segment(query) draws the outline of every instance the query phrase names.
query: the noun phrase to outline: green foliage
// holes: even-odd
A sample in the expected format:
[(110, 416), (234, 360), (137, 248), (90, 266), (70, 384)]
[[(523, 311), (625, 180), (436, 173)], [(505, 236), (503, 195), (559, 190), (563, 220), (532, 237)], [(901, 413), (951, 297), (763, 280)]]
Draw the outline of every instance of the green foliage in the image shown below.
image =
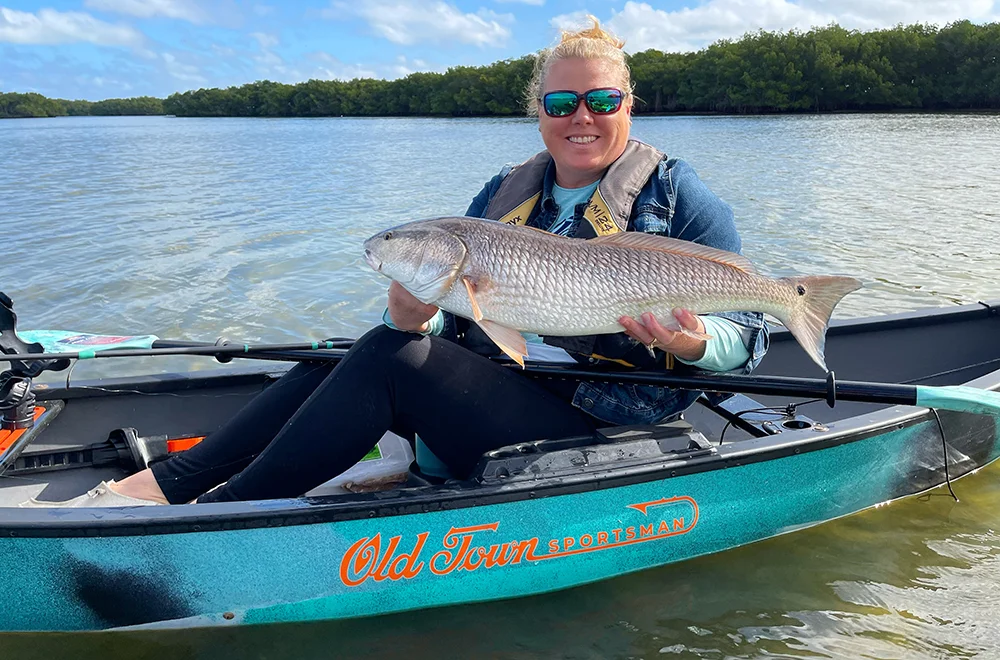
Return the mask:
[[(942, 28), (921, 24), (867, 32), (849, 30), (833, 25), (802, 31), (750, 33), (738, 40), (722, 40), (698, 52), (681, 54), (648, 50), (629, 57), (636, 92), (636, 112), (718, 112), (733, 113), (863, 111), (899, 109), (1000, 109), (1000, 23), (977, 25), (962, 20)], [(534, 55), (478, 67), (457, 66), (444, 73), (414, 73), (397, 80), (312, 80), (294, 85), (263, 81), (222, 89), (203, 89), (173, 94), (164, 100), (147, 97), (92, 102), (49, 99), (37, 94), (0, 93), (0, 117), (46, 117), (62, 115), (146, 115), (270, 117), (369, 116), (519, 116), (524, 114), (522, 95), (532, 73)]]
[(104, 116), (143, 115), (164, 115), (163, 100), (147, 96), (121, 99), (109, 99), (96, 102), (91, 104), (88, 114)]
[(60, 101), (48, 98), (36, 93), (0, 93), (0, 117), (53, 117), (67, 114), (65, 108)]
[(804, 32), (793, 30), (786, 33), (756, 32), (735, 41), (721, 41), (695, 54), (682, 55), (651, 50), (630, 57), (636, 84), (637, 112), (663, 112), (668, 111), (745, 113), (856, 110), (869, 111), (896, 109), (1000, 109), (1000, 23), (977, 25), (963, 21), (940, 28), (919, 24), (869, 32), (849, 31), (834, 24)]
[(152, 97), (139, 97), (98, 101), (51, 99), (36, 93), (0, 93), (0, 118), (74, 116), (151, 115), (163, 115), (163, 100)]

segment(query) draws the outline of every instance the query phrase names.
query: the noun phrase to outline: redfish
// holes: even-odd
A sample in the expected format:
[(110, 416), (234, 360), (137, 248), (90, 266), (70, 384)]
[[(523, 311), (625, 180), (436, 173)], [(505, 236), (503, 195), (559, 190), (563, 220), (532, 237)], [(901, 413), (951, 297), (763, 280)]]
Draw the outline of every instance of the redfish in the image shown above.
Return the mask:
[(732, 311), (762, 312), (774, 316), (788, 329), (813, 360), (826, 371), (824, 354), (825, 336), (831, 314), (843, 297), (863, 286), (857, 278), (838, 276), (809, 276), (774, 278), (763, 276), (744, 256), (686, 241), (637, 232), (616, 233), (588, 240), (567, 238), (534, 229), (474, 218), (448, 217), (411, 222), (376, 234), (364, 243), (365, 259), (373, 269), (396, 281), (422, 302), (474, 321), (506, 354), (522, 365), (528, 350), (522, 332), (553, 336), (574, 336), (622, 332), (620, 316), (638, 318), (646, 311), (661, 319), (673, 319), (672, 309), (685, 308), (697, 314)]

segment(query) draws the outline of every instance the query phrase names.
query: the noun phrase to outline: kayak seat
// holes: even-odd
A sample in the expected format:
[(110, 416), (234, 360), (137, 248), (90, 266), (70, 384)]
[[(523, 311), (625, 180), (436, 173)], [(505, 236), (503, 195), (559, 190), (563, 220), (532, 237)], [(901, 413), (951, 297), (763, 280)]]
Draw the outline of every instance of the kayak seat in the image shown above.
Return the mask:
[(434, 453), (417, 435), (415, 445), (415, 459), (410, 470), (415, 478), (425, 480), (431, 483), (442, 483), (455, 477), (448, 466), (440, 459)]

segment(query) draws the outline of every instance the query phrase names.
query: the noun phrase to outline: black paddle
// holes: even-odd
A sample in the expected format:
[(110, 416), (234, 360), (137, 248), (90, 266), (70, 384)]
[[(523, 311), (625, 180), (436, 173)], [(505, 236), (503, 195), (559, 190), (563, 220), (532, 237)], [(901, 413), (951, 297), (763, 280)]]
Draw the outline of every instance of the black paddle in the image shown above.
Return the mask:
[[(860, 402), (918, 406), (981, 414), (1000, 415), (1000, 393), (964, 386), (935, 387), (859, 381), (836, 381), (832, 372), (825, 379), (773, 376), (751, 376), (704, 374), (681, 375), (670, 372), (612, 370), (566, 365), (528, 363), (522, 371), (532, 376), (601, 382), (631, 383), (707, 391), (779, 396), (818, 397), (826, 400), (831, 407), (837, 399)], [(96, 352), (91, 351), (56, 353), (0, 354), (0, 361), (81, 359), (169, 355), (211, 355), (226, 363), (234, 357), (288, 361), (339, 361), (354, 342), (349, 339), (338, 338), (318, 343), (246, 345), (242, 344), (207, 344), (194, 342), (157, 340), (150, 349), (110, 349)], [(522, 369), (514, 363), (500, 362), (506, 366)]]

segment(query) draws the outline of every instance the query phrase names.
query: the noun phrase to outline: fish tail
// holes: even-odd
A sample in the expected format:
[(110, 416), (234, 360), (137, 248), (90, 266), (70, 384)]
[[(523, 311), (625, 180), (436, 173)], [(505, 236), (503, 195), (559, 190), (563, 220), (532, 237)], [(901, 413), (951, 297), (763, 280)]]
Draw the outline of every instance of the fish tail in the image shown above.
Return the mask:
[(827, 327), (835, 306), (848, 294), (862, 287), (862, 282), (856, 278), (837, 276), (805, 276), (801, 277), (782, 278), (795, 289), (796, 301), (785, 317), (778, 317), (812, 359), (825, 371), (829, 371), (826, 366), (824, 353)]

